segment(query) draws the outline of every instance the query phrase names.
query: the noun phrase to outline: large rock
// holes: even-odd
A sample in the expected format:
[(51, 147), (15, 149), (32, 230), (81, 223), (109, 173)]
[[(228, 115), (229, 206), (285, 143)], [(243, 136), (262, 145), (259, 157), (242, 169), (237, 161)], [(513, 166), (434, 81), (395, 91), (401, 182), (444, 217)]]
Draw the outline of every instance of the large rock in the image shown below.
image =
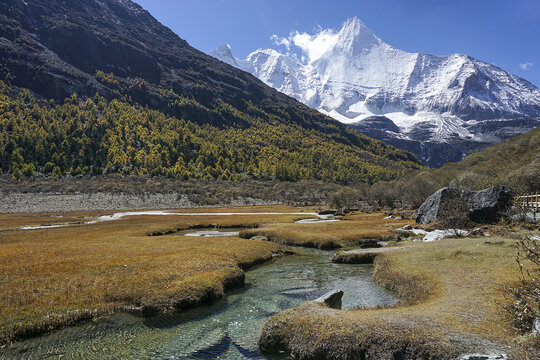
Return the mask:
[(437, 191), (426, 200), (419, 209), (416, 222), (420, 224), (427, 224), (433, 222), (440, 222), (451, 216), (457, 212), (462, 212), (470, 220), (477, 223), (493, 223), (499, 221), (503, 213), (512, 205), (512, 191), (509, 187), (503, 186), (495, 188), (491, 188), (480, 191), (476, 191), (446, 187)]

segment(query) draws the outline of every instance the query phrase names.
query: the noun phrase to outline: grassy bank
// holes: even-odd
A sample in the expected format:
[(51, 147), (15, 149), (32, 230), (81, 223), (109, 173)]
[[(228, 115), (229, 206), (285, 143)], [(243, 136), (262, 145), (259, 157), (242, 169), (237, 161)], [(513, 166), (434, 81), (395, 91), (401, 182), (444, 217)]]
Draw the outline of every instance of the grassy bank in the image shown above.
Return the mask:
[[(513, 353), (516, 359), (519, 348), (513, 341), (517, 335), (512, 329), (496, 301), (506, 302), (500, 285), (517, 281), (519, 277), (518, 269), (515, 263), (516, 241), (508, 238), (490, 239), (505, 242), (500, 245), (487, 244), (483, 238), (470, 239), (448, 239), (431, 243), (412, 243), (407, 248), (382, 253), (375, 259), (376, 269), (374, 276), (377, 282), (397, 292), (403, 301), (398, 307), (390, 308), (346, 311), (335, 310), (310, 302), (271, 318), (266, 324), (260, 339), (260, 347), (266, 352), (286, 351), (302, 359), (328, 358), (343, 359), (410, 359), (414, 358), (431, 359), (451, 359), (465, 353)], [(529, 350), (522, 358), (538, 358), (539, 353), (531, 354)]]
[[(117, 311), (132, 310), (148, 314), (185, 308), (220, 298), (228, 288), (242, 285), (244, 280), (243, 269), (272, 258), (273, 254), (281, 252), (285, 249), (276, 243), (242, 239), (235, 237), (195, 238), (177, 235), (159, 236), (147, 236), (151, 232), (198, 226), (254, 226), (275, 221), (290, 222), (300, 216), (293, 215), (183, 216), (133, 216), (110, 222), (61, 228), (27, 231), (13, 230), (17, 227), (49, 223), (50, 214), (20, 215), (4, 215), (0, 224), (3, 229), (0, 234), (0, 342), (4, 343), (19, 338), (31, 336)], [(260, 207), (256, 208), (227, 208), (229, 212), (295, 211), (294, 209), (282, 207)], [(57, 222), (85, 218), (89, 213), (72, 213), (63, 218), (53, 218)], [(219, 212), (225, 209), (213, 209), (200, 212)]]
[(334, 249), (352, 245), (357, 245), (364, 240), (369, 239), (383, 239), (396, 236), (394, 230), (399, 227), (410, 223), (410, 220), (384, 219), (382, 213), (363, 214), (359, 213), (345, 216), (342, 221), (325, 223), (297, 224), (270, 224), (254, 229), (249, 229), (241, 232), (240, 237), (249, 238), (255, 236), (265, 236), (271, 241), (287, 245), (319, 248), (324, 249)]

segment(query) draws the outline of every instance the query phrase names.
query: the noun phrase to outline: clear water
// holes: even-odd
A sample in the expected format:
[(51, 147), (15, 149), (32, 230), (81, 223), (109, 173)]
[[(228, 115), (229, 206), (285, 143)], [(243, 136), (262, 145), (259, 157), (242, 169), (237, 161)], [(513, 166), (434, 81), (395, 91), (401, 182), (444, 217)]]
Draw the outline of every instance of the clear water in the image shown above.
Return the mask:
[(199, 237), (224, 237), (239, 236), (240, 232), (247, 228), (215, 228), (211, 228), (189, 229), (174, 233), (166, 236), (175, 236), (182, 235), (180, 236)]
[(177, 314), (172, 314), (146, 319), (128, 314), (117, 314), (106, 319), (76, 327), (64, 329), (48, 335), (14, 344), (0, 353), (1, 359), (216, 359), (276, 359), (259, 353), (257, 347), (257, 339), (267, 318), (284, 310), (297, 306), (307, 300), (312, 300), (334, 289), (344, 290), (343, 309), (393, 304), (396, 300), (392, 295), (374, 284), (371, 277), (373, 268), (369, 265), (332, 264), (330, 260), (333, 253), (319, 250), (304, 250), (300, 255), (277, 258), (270, 263), (248, 271), (244, 288), (229, 294), (222, 300), (212, 305)]

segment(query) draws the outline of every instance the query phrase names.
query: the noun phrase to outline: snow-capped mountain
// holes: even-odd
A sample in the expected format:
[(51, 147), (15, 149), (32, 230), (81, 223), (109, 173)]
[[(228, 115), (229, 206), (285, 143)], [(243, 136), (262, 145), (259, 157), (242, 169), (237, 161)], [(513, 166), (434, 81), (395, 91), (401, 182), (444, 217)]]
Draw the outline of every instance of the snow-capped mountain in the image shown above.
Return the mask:
[(243, 60), (234, 57), (228, 44), (213, 51), (211, 55), (231, 65), (253, 74), (269, 85), (340, 121), (348, 124), (370, 135), (414, 152), (430, 166), (441, 166), (444, 162), (459, 160), (466, 154), (492, 143), (498, 142), (512, 135), (530, 130), (540, 124), (540, 90), (531, 83), (492, 65), (461, 54), (442, 56), (402, 51), (387, 44), (379, 38), (357, 18), (352, 18), (345, 23), (333, 43), (321, 56), (306, 62), (298, 61), (295, 57), (270, 49), (259, 49)]

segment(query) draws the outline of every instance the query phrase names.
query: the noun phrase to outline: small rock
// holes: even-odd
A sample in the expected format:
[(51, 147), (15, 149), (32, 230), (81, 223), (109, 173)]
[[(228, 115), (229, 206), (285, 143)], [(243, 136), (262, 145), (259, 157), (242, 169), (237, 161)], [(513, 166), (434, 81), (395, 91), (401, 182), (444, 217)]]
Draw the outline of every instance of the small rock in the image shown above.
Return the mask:
[(329, 307), (335, 309), (341, 309), (342, 307), (342, 299), (344, 292), (340, 290), (334, 290), (329, 292), (315, 300), (314, 299), (315, 302), (324, 303)]
[(373, 239), (365, 239), (367, 240), (363, 240), (360, 244), (360, 248), (364, 249), (369, 248), (378, 248), (382, 247), (381, 243), (377, 240)]
[(540, 319), (536, 319), (533, 324), (532, 329), (532, 333), (535, 334), (540, 334)]
[(339, 252), (334, 255), (331, 261), (334, 263), (345, 264), (373, 264), (376, 257), (378, 255), (377, 252), (368, 252), (364, 250), (352, 250), (354, 251)]
[(533, 215), (529, 213), (521, 213), (510, 216), (511, 223), (512, 222), (524, 222), (532, 224), (536, 224), (537, 222), (536, 218)]

